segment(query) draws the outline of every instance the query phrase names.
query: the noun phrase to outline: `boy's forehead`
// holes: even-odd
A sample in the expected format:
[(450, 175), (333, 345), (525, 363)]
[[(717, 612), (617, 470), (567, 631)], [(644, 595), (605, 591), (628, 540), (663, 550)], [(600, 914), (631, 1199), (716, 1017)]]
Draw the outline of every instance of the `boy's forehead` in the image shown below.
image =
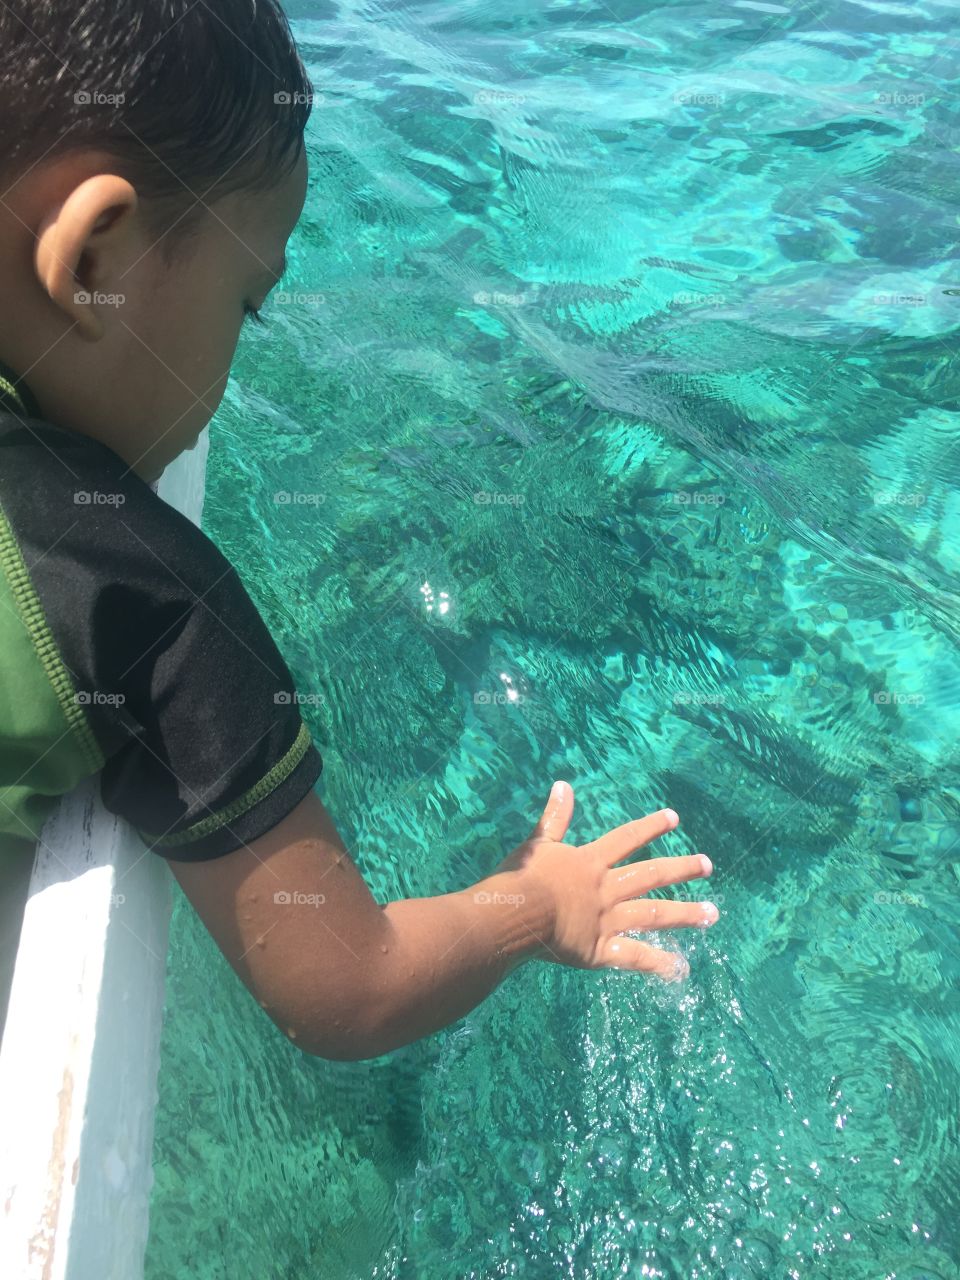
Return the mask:
[(281, 269), (283, 247), (298, 222), (304, 206), (307, 181), (306, 156), (302, 153), (297, 165), (272, 187), (265, 191), (235, 193), (230, 200), (231, 210), (230, 229), (253, 250), (260, 254), (266, 249), (269, 253), (268, 265), (272, 268)]

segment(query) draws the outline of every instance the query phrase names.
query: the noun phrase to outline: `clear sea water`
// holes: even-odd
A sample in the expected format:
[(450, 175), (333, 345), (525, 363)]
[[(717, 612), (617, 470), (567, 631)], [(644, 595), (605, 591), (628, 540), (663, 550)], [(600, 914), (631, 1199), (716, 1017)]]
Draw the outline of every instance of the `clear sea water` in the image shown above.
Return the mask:
[(451, 1030), (375, 1062), (328, 1063), (303, 1057), (264, 1019), (181, 898), (174, 916), (157, 1130), (148, 1280), (428, 1280), (811, 1277), (854, 1280), (945, 1280), (960, 1275), (958, 1118), (960, 801), (960, 495), (958, 6), (936, 0), (683, 3), (451, 0), (309, 3), (289, 6), (321, 96), (310, 127), (311, 191), (283, 293), (266, 307), (269, 329), (246, 335), (226, 400), (214, 423), (205, 528), (236, 563), (292, 665), (326, 767), (319, 791), (378, 898), (445, 892), (477, 880), (526, 834), (556, 777), (576, 787), (575, 842), (669, 803), (683, 819), (665, 849), (711, 853), (714, 881), (688, 891), (719, 902), (722, 921), (704, 936), (675, 935), (692, 965), (684, 987), (662, 988), (634, 975), (526, 965)]

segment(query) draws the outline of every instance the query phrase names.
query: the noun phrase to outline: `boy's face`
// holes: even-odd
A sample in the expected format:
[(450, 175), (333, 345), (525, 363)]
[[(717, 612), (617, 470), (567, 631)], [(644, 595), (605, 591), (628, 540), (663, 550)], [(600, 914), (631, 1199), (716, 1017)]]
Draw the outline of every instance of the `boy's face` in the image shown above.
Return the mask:
[(300, 217), (306, 195), (307, 161), (303, 152), (296, 167), (271, 192), (231, 194), (210, 208), (195, 238), (191, 238), (170, 265), (153, 262), (155, 287), (142, 293), (136, 313), (127, 320), (137, 337), (128, 336), (124, 358), (117, 370), (116, 392), (127, 406), (127, 422), (135, 422), (143, 453), (141, 460), (127, 459), (144, 478), (154, 479), (170, 461), (194, 444), (222, 400), (247, 308), (259, 309), (284, 272), (286, 244)]
[(144, 480), (153, 481), (176, 456), (193, 446), (222, 399), (247, 307), (259, 308), (282, 273), (286, 244), (303, 210), (307, 183), (307, 160), (303, 150), (296, 166), (266, 192), (238, 192), (205, 207), (201, 220), (167, 260), (147, 226), (136, 190), (114, 172), (109, 156), (73, 156), (33, 171), (7, 193), (0, 214), (0, 264), (7, 284), (8, 306), (0, 311), (0, 356), (24, 378), (49, 421), (100, 440), (116, 451)]

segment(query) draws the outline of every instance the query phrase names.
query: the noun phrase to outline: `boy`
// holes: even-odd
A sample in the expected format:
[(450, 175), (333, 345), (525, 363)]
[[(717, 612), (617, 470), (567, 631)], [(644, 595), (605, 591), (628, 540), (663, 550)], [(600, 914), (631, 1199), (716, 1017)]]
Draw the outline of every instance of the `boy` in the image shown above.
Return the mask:
[(711, 925), (719, 915), (714, 905), (643, 897), (652, 889), (711, 874), (710, 860), (700, 854), (619, 865), (679, 821), (670, 809), (627, 824), (578, 849), (562, 843), (574, 810), (571, 787), (558, 782), (534, 831), (486, 880), (455, 894), (377, 905), (313, 789), (323, 763), (300, 716), (289, 671), (232, 567), (201, 532), (158, 498), (151, 487), (169, 462), (193, 444), (221, 401), (243, 319), (256, 313), (284, 271), (284, 249), (304, 206), (308, 170), (303, 140), (312, 89), (276, 0), (14, 0), (0, 8), (0, 260), (8, 303), (0, 314), (0, 828), (8, 859), (24, 858), (57, 796), (97, 772), (105, 806), (131, 822), (149, 848), (162, 855), (233, 968), (278, 1027), (308, 1053), (334, 1059), (373, 1058), (463, 1017), (520, 963), (533, 957), (581, 968), (618, 967), (679, 979), (687, 969), (682, 958), (625, 935), (629, 932)]

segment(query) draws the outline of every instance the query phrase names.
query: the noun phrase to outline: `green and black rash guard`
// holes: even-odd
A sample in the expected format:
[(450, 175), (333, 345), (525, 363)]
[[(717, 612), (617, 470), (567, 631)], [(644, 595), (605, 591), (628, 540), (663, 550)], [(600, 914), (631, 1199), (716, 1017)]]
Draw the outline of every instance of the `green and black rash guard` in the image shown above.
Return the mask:
[(172, 860), (209, 860), (243, 846), (271, 829), (311, 790), (323, 764), (304, 722), (289, 671), (234, 568), (195, 525), (165, 502), (106, 445), (43, 421), (30, 391), (0, 368), (0, 850), (35, 842), (56, 798), (98, 771), (104, 807), (128, 820), (149, 847)]

